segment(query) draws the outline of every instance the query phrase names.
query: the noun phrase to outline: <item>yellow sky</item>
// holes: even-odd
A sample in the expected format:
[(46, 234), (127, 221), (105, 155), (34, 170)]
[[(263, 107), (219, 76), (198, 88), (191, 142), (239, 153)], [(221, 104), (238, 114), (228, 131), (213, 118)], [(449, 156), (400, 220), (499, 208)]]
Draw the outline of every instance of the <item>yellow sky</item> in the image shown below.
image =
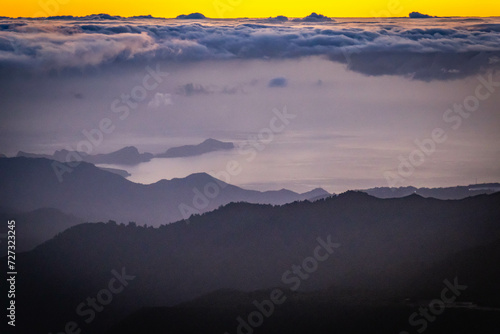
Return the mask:
[(211, 18), (252, 17), (266, 17), (280, 15), (292, 17), (302, 17), (314, 12), (333, 17), (407, 16), (409, 12), (413, 11), (440, 16), (500, 16), (500, 0), (492, 0), (461, 1), (453, 0), (334, 0), (312, 1), (270, 0), (186, 0), (180, 1), (158, 0), (1, 0), (0, 15), (13, 17), (24, 16), (38, 16), (71, 15), (80, 16), (98, 13), (106, 13), (114, 15), (129, 16), (150, 14), (159, 17), (174, 17), (180, 14), (188, 14), (194, 12), (200, 12)]

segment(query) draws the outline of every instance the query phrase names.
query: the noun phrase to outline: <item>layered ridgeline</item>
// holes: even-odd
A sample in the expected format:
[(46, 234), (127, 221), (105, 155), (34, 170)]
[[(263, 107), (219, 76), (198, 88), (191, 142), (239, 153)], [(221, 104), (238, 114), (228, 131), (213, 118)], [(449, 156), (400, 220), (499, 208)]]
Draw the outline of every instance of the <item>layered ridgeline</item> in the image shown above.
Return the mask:
[[(189, 224), (183, 221), (156, 228), (117, 224), (113, 222), (84, 224), (73, 227), (30, 252), (18, 254), (18, 288), (19, 318), (31, 320), (19, 322), (20, 330), (59, 333), (70, 320), (85, 332), (100, 333), (128, 315), (147, 307), (172, 306), (220, 289), (231, 289), (247, 292), (278, 287), (283, 291), (302, 292), (325, 289), (333, 292), (325, 294), (326, 302), (363, 305), (395, 303), (400, 305), (405, 298), (422, 299), (440, 298), (444, 279), (469, 286), (459, 301), (469, 301), (488, 307), (498, 305), (497, 284), (500, 275), (494, 264), (500, 259), (497, 244), (490, 245), (500, 239), (500, 194), (482, 195), (456, 201), (428, 199), (415, 195), (398, 199), (379, 199), (360, 192), (350, 192), (314, 202), (298, 202), (281, 206), (233, 203), (211, 212), (191, 218)], [(192, 321), (189, 333), (203, 333), (203, 319), (210, 324), (217, 320), (229, 319), (224, 331), (235, 333), (237, 324), (234, 312), (227, 317), (211, 319), (198, 302), (179, 309), (146, 309), (146, 315), (128, 321), (135, 326), (141, 321), (162, 321), (165, 328), (181, 325), (190, 314), (198, 324), (197, 331), (192, 330)], [(302, 303), (300, 297), (284, 307), (283, 319), (304, 309), (321, 305), (311, 301)], [(224, 312), (234, 299), (215, 295), (211, 300)], [(246, 302), (236, 311), (242, 318), (251, 310), (251, 302)], [(414, 309), (409, 309), (403, 313), (405, 322)], [(312, 322), (315, 315), (309, 312), (304, 319)], [(458, 253), (482, 246), (472, 253)], [(383, 317), (380, 322), (392, 321), (392, 317)], [(353, 323), (363, 319), (352, 317)]]
[[(500, 329), (498, 320), (500, 293), (494, 284), (500, 277), (497, 265), (500, 260), (500, 240), (486, 246), (470, 249), (451, 256), (433, 266), (424, 268), (426, 273), (414, 275), (405, 287), (390, 291), (351, 288), (345, 289), (332, 286), (328, 289), (311, 292), (295, 292), (286, 290), (272, 304), (270, 297), (275, 289), (259, 290), (251, 292), (223, 289), (172, 307), (148, 307), (133, 313), (109, 330), (108, 334), (128, 334), (145, 333), (156, 334), (181, 332), (186, 334), (221, 333), (293, 333), (323, 334), (332, 333), (416, 333), (424, 332), (431, 334), (456, 333), (498, 333)], [(456, 297), (455, 301), (449, 302), (444, 310), (438, 309), (433, 314), (429, 305), (433, 300), (437, 305), (441, 300), (441, 292), (447, 287), (447, 297)], [(453, 296), (445, 282), (454, 283), (457, 277), (459, 295)]]
[(476, 184), (465, 186), (461, 186), (437, 188), (424, 188), (426, 187), (417, 188), (412, 186), (395, 188), (389, 187), (380, 187), (367, 189), (362, 191), (370, 195), (381, 198), (396, 198), (408, 196), (412, 194), (417, 194), (423, 197), (430, 197), (440, 199), (461, 199), (482, 194), (491, 194), (500, 191), (500, 183), (486, 183), (482, 184)]
[[(64, 213), (56, 209), (50, 208), (42, 208), (28, 212), (24, 212), (5, 208), (0, 208), (0, 220), (5, 223), (0, 224), (0, 234), (7, 235), (8, 226), (5, 222), (14, 219), (16, 222), (16, 242), (15, 244), (17, 252), (27, 251), (32, 249), (36, 246), (50, 239), (59, 233), (73, 226), (83, 223), (82, 219)], [(0, 247), (0, 256), (7, 256), (7, 247)]]
[(22, 211), (30, 211), (42, 208), (54, 208), (87, 221), (101, 221), (114, 220), (128, 223), (129, 221), (156, 226), (187, 218), (192, 215), (210, 211), (230, 202), (243, 202), (278, 205), (300, 200), (320, 198), (331, 195), (322, 189), (317, 189), (303, 194), (299, 194), (288, 190), (270, 191), (263, 192), (247, 190), (228, 184), (205, 173), (194, 174), (182, 179), (164, 180), (148, 185), (134, 183), (114, 174), (100, 169), (91, 164), (83, 162), (74, 165), (70, 164), (56, 163), (52, 160), (20, 157), (0, 159), (0, 201), (4, 207)]
[[(226, 289), (221, 289), (190, 301), (169, 307), (149, 307), (138, 310), (113, 326), (107, 334), (132, 334), (144, 332), (154, 334), (181, 332), (187, 334), (216, 333), (302, 333), (316, 334), (339, 333), (427, 333), (432, 334), (455, 333), (498, 333), (500, 329), (498, 314), (500, 310), (500, 290), (494, 287), (500, 278), (500, 273), (497, 268), (500, 260), (500, 239), (493, 243), (459, 252), (431, 266), (424, 266), (422, 271), (411, 276), (406, 285), (387, 290), (361, 288), (354, 286), (347, 288), (335, 286), (319, 291), (301, 292), (282, 290), (283, 294), (278, 294), (276, 288), (249, 292)], [(439, 308), (444, 288), (446, 298), (450, 298), (444, 309)], [(456, 287), (456, 296), (449, 286)], [(431, 311), (430, 304), (438, 308)], [(404, 271), (406, 267), (397, 268)]]
[(218, 151), (230, 150), (236, 147), (232, 142), (223, 142), (210, 138), (197, 145), (187, 145), (176, 147), (171, 147), (166, 151), (156, 155), (148, 152), (140, 153), (136, 147), (132, 146), (128, 146), (110, 153), (91, 155), (83, 152), (75, 151), (70, 151), (65, 149), (56, 151), (53, 155), (36, 154), (19, 151), (16, 157), (43, 158), (54, 160), (61, 162), (79, 161), (83, 161), (95, 164), (135, 165), (140, 163), (147, 162), (154, 158), (167, 158), (190, 157)]

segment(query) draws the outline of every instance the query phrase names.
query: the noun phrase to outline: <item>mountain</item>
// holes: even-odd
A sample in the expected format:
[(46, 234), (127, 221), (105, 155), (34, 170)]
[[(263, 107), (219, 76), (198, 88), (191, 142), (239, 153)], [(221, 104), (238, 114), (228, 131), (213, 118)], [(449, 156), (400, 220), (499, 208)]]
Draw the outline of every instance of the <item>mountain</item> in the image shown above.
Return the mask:
[(4, 154), (0, 154), (0, 158), (5, 158), (6, 156)]
[[(284, 290), (294, 289), (298, 292), (318, 291), (333, 288), (342, 304), (367, 306), (352, 322), (359, 324), (361, 314), (370, 314), (370, 320), (377, 313), (371, 314), (369, 306), (400, 302), (407, 297), (427, 297), (428, 293), (439, 298), (444, 278), (451, 280), (458, 274), (470, 282), (468, 296), (484, 302), (497, 302), (495, 291), (499, 275), (495, 265), (500, 258), (495, 248), (483, 248), (470, 258), (459, 253), (477, 247), (484, 247), (500, 239), (500, 194), (482, 195), (454, 201), (445, 201), (412, 195), (404, 198), (379, 199), (360, 192), (349, 192), (314, 202), (297, 202), (281, 206), (240, 203), (232, 203), (214, 211), (190, 218), (189, 225), (182, 221), (157, 228), (117, 224), (113, 222), (76, 225), (29, 252), (17, 254), (18, 275), (16, 301), (25, 307), (19, 309), (19, 319), (31, 319), (20, 324), (27, 333), (34, 327), (39, 331), (59, 332), (70, 319), (77, 322), (83, 331), (97, 333), (105, 330), (127, 315), (147, 307), (170, 307), (221, 289), (230, 289), (246, 292), (277, 287)], [(74, 309), (88, 297), (97, 296), (115, 276), (127, 277), (126, 286), (88, 326)], [(299, 319), (300, 312), (304, 312), (304, 321), (312, 321), (315, 317), (308, 310), (319, 309), (318, 304), (303, 303), (299, 300), (288, 304), (295, 313), (284, 313), (280, 321)], [(182, 324), (189, 309), (176, 308), (172, 310)], [(201, 305), (192, 321), (210, 318), (211, 312), (204, 314)], [(356, 315), (342, 307), (336, 307), (338, 317)], [(458, 264), (440, 272), (456, 253)], [(414, 310), (409, 306), (404, 311), (403, 326)], [(248, 310), (243, 306), (233, 308), (243, 317)], [(234, 317), (232, 323), (224, 330), (234, 332)], [(392, 318), (385, 316), (379, 319), (379, 325)], [(175, 317), (170, 313), (164, 319), (175, 321)], [(198, 322), (198, 330), (205, 328), (203, 322)], [(144, 315), (143, 322), (151, 318)], [(217, 306), (218, 297), (212, 300)]]
[(129, 176), (131, 176), (132, 175), (125, 170), (113, 168), (97, 167), (100, 169), (104, 171), (110, 172), (121, 176), (125, 178)]
[(187, 145), (168, 149), (165, 153), (159, 154), (155, 157), (164, 158), (172, 158), (183, 157), (196, 156), (211, 152), (217, 151), (228, 150), (234, 149), (234, 144), (229, 142), (224, 142), (213, 139), (210, 138), (197, 145)]
[[(158, 225), (188, 218), (193, 214), (198, 214), (213, 210), (224, 204), (242, 201), (246, 202), (278, 205), (308, 199), (308, 194), (300, 194), (287, 190), (261, 192), (239, 188), (214, 178), (204, 173), (194, 174), (182, 179), (162, 180), (156, 183), (148, 185), (134, 183), (114, 174), (102, 170), (91, 164), (83, 162), (74, 167), (68, 164), (56, 163), (52, 160), (27, 158), (0, 159), (0, 201), (3, 206), (22, 211), (30, 211), (42, 208), (54, 208), (81, 218), (87, 221), (106, 221), (111, 219), (121, 222), (134, 221), (143, 224)], [(325, 190), (317, 189), (309, 194), (315, 197), (329, 195)]]
[(380, 187), (363, 190), (359, 190), (379, 198), (395, 198), (408, 196), (412, 194), (417, 194), (424, 197), (430, 197), (440, 199), (462, 199), (470, 196), (474, 196), (482, 194), (491, 194), (500, 191), (500, 183), (485, 183), (483, 184), (477, 184), (466, 186), (461, 186), (441, 188), (430, 188), (402, 187), (396, 188), (384, 187)]
[[(83, 220), (71, 215), (68, 215), (55, 209), (43, 208), (28, 212), (22, 212), (14, 210), (5, 209), (0, 209), (0, 219), (4, 222), (11, 220), (15, 220), (16, 224), (16, 251), (21, 252), (31, 250), (36, 246), (52, 238), (59, 233), (73, 226), (83, 223)], [(0, 224), (0, 234), (7, 234), (7, 224)], [(1, 257), (7, 255), (7, 247), (2, 247)]]
[(40, 158), (44, 158), (54, 160), (61, 162), (77, 161), (81, 160), (87, 162), (95, 164), (107, 164), (130, 165), (135, 165), (144, 162), (148, 162), (153, 158), (153, 154), (149, 153), (140, 153), (136, 147), (130, 146), (113, 152), (105, 154), (89, 155), (83, 152), (72, 151), (64, 150), (66, 149), (55, 151), (54, 155), (44, 155), (29, 153), (21, 151), (18, 152), (17, 157)]
[[(229, 150), (235, 147), (233, 143), (220, 141), (210, 138), (197, 145), (188, 145), (169, 148), (166, 152), (156, 155), (147, 152), (143, 153), (139, 153), (138, 149), (132, 145), (113, 152), (104, 154), (89, 155), (83, 152), (63, 150), (55, 151), (53, 155), (39, 154), (29, 153), (21, 151), (17, 153), (16, 157), (38, 158), (44, 158), (61, 162), (78, 161), (83, 161), (94, 164), (136, 165), (145, 162), (149, 162), (153, 157), (162, 158), (171, 158), (196, 156), (216, 151)], [(120, 170), (118, 174), (122, 175), (128, 172)]]
[[(249, 292), (226, 289), (222, 289), (202, 296), (191, 301), (168, 307), (151, 307), (143, 308), (133, 313), (112, 327), (107, 334), (129, 334), (145, 332), (153, 334), (181, 332), (185, 334), (218, 333), (249, 333), (253, 329), (257, 333), (307, 333), (314, 334), (337, 333), (395, 333), (422, 332), (432, 334), (455, 333), (498, 333), (500, 329), (498, 318), (500, 293), (495, 284), (500, 278), (496, 265), (500, 259), (500, 239), (493, 244), (460, 252), (435, 267), (430, 267), (423, 275), (418, 273), (402, 292), (350, 288), (344, 289), (334, 287), (312, 292), (293, 292), (289, 290), (283, 290), (283, 294), (277, 305), (270, 302), (274, 289), (260, 290)], [(429, 308), (430, 301), (434, 300), (439, 303), (445, 280), (453, 282), (456, 276), (460, 285), (466, 283), (467, 287), (457, 298), (455, 303), (448, 304), (442, 312), (438, 310), (439, 316), (430, 315), (431, 321), (422, 321), (425, 316), (415, 317), (413, 322), (408, 322), (411, 315)], [(439, 273), (433, 268), (445, 268), (450, 262), (458, 262), (457, 271), (449, 271), (442, 275), (443, 269)], [(483, 307), (480, 298), (486, 296), (490, 299), (486, 303), (494, 302), (497, 307)], [(430, 289), (427, 293), (422, 292), (414, 293), (415, 287)], [(478, 280), (484, 284), (480, 287), (472, 284)], [(432, 278), (430, 282), (421, 281), (427, 277)], [(256, 327), (250, 326), (259, 320)], [(489, 254), (486, 262), (484, 254)], [(410, 294), (413, 298), (404, 298)], [(466, 276), (467, 271), (473, 275)], [(422, 300), (417, 303), (411, 300)], [(460, 259), (465, 256), (466, 261)]]
[(135, 165), (144, 162), (148, 162), (153, 158), (153, 154), (149, 153), (140, 153), (136, 147), (130, 146), (114, 152), (106, 154), (100, 154), (87, 156), (85, 159), (86, 162), (97, 164), (108, 164), (131, 165)]

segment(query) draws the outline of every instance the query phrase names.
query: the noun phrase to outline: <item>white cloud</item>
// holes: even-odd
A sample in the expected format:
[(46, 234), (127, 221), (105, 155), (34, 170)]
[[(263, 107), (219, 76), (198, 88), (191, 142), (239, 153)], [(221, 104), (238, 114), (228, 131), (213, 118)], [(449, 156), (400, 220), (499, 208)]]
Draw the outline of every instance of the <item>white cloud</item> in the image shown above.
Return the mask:
[(161, 108), (159, 107), (173, 105), (171, 94), (165, 93), (161, 93), (157, 92), (148, 104), (148, 107), (154, 109)]

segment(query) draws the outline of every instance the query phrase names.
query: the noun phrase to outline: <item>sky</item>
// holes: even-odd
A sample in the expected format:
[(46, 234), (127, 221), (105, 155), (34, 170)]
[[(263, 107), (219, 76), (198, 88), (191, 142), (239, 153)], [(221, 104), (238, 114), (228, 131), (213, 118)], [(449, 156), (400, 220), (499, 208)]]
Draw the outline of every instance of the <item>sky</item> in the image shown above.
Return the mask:
[[(245, 170), (230, 182), (249, 189), (267, 190), (286, 188), (300, 192), (322, 187), (331, 192), (390, 185), (447, 186), (500, 181), (500, 89), (496, 86), (500, 79), (500, 18), (363, 19), (308, 17), (285, 21), (273, 19), (188, 20), (125, 19), (105, 16), (52, 20), (0, 19), (0, 153), (15, 157), (18, 151), (49, 154), (61, 149), (86, 150), (82, 144), (106, 122), (111, 122), (111, 129), (91, 146), (89, 154), (108, 153), (126, 146), (135, 146), (142, 152), (160, 153), (173, 146), (199, 143), (207, 138), (234, 142), (240, 149), (189, 159), (159, 159), (134, 167), (110, 166), (129, 170), (132, 181), (146, 183), (202, 172), (217, 174), (232, 160), (240, 161)], [(286, 109), (291, 116), (282, 130), (269, 134), (272, 120)], [(408, 172), (401, 163), (412, 159), (418, 164)], [(260, 140), (255, 156), (248, 151), (256, 137)], [(471, 112), (458, 110), (455, 106), (467, 104)], [(477, 101), (476, 94), (487, 97)]]
[(500, 16), (500, 3), (495, 0), (461, 1), (443, 0), (371, 0), (349, 1), (345, 0), (331, 1), (289, 1), (279, 0), (275, 1), (255, 0), (203, 0), (181, 1), (145, 0), (141, 1), (119, 0), (100, 1), (102, 0), (3, 0), (0, 15), (11, 17), (33, 17), (63, 15), (83, 16), (93, 14), (104, 13), (123, 16), (150, 15), (171, 18), (181, 14), (200, 12), (210, 18), (235, 18), (252, 17), (262, 18), (272, 16), (283, 15), (291, 17), (302, 17), (314, 12), (333, 17), (398, 17), (407, 16), (408, 12), (416, 11), (435, 16)]

